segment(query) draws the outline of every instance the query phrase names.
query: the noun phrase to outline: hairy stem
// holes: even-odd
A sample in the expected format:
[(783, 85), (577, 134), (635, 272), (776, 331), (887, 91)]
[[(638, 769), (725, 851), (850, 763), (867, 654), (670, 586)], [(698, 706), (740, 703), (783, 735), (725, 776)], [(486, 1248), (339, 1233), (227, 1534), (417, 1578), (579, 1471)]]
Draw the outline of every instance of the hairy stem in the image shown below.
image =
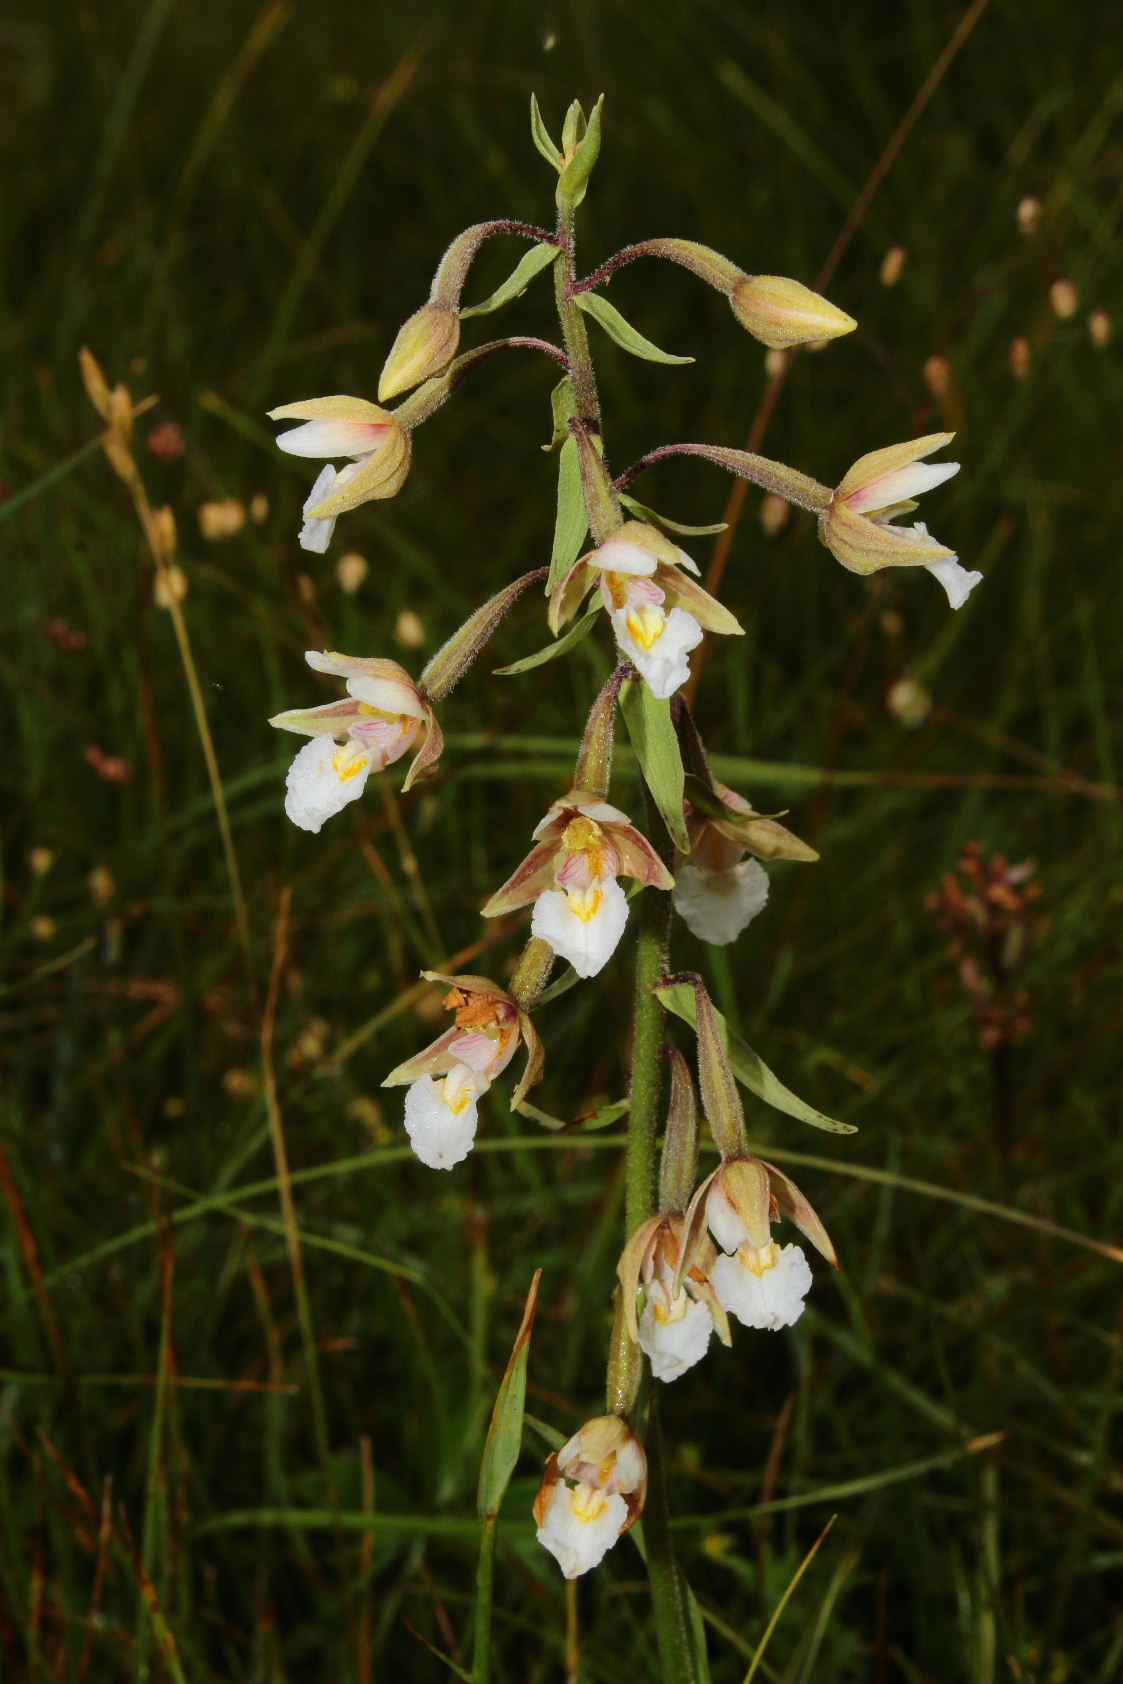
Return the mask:
[(599, 435), (602, 426), (599, 399), (584, 317), (571, 296), (571, 290), (575, 284), (575, 206), (564, 202), (559, 213), (558, 240), (562, 258), (554, 264), (556, 302), (576, 400), (578, 417), (588, 429)]
[(815, 514), (824, 514), (831, 500), (832, 490), (811, 477), (772, 460), (746, 451), (698, 443), (675, 443), (658, 447), (641, 458), (615, 480), (617, 491), (625, 490), (646, 468), (663, 459), (677, 455), (699, 456), (709, 461), (742, 479), (746, 479)]
[[(664, 1011), (654, 991), (666, 973), (671, 909), (671, 892), (647, 887), (638, 898), (638, 922), (629, 1114), (625, 1190), (625, 1220), (627, 1237), (654, 1213), (660, 1102), (664, 1069)], [(647, 812), (646, 833), (668, 866), (673, 863), (673, 851), (661, 815), (644, 783)]]
[(699, 1676), (691, 1640), (688, 1604), (689, 1590), (674, 1552), (666, 1490), (664, 1449), (659, 1410), (659, 1389), (655, 1384), (650, 1398), (646, 1444), (648, 1483), (643, 1526), (658, 1651), (664, 1684), (698, 1684)]

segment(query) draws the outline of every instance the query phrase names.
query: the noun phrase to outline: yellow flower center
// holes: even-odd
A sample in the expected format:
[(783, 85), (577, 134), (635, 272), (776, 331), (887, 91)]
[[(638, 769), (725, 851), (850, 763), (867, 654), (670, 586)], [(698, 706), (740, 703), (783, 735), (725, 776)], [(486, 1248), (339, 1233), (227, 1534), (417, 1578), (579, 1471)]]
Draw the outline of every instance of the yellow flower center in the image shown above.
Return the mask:
[(370, 754), (357, 743), (349, 741), (332, 756), (332, 766), (340, 782), (346, 782), (366, 770), (370, 763)]
[(597, 888), (573, 889), (568, 892), (568, 907), (580, 921), (588, 923), (598, 916), (602, 908), (604, 897), (602, 891)]
[(606, 1493), (581, 1481), (573, 1493), (572, 1500), (572, 1511), (575, 1517), (584, 1524), (596, 1520), (603, 1511), (607, 1501)]
[(737, 1255), (741, 1263), (759, 1278), (778, 1262), (781, 1250), (775, 1242), (770, 1242), (767, 1246), (758, 1249), (747, 1246), (740, 1248)]
[(631, 636), (645, 651), (650, 650), (663, 634), (666, 622), (663, 612), (659, 607), (648, 605), (628, 611), (624, 622)]

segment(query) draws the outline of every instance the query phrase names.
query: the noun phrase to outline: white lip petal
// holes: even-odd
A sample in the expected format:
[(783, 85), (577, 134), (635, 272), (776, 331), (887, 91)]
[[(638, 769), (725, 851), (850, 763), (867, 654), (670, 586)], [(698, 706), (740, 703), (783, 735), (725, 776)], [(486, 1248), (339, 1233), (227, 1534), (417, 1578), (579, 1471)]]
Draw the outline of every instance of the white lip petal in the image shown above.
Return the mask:
[(639, 1344), (649, 1358), (653, 1377), (669, 1384), (704, 1357), (713, 1331), (713, 1322), (709, 1307), (681, 1292), (668, 1313), (664, 1293), (655, 1286), (639, 1321)]
[(669, 700), (690, 676), (688, 653), (702, 641), (703, 632), (696, 619), (685, 610), (675, 606), (665, 617), (661, 632), (654, 640), (646, 643), (638, 639), (629, 621), (632, 611), (626, 607), (613, 612), (611, 617), (619, 648), (632, 662), (656, 698)]
[[(287, 773), (285, 811), (291, 822), (316, 835), (327, 819), (361, 796), (372, 765), (370, 754), (350, 754), (339, 748), (331, 735), (316, 737), (300, 748)], [(338, 759), (345, 771), (342, 777), (336, 765)]]
[(812, 1286), (812, 1274), (805, 1255), (799, 1246), (790, 1244), (779, 1251), (775, 1263), (758, 1275), (743, 1259), (741, 1254), (719, 1255), (710, 1271), (710, 1278), (719, 1303), (747, 1327), (773, 1331), (794, 1324), (803, 1313), (805, 1296)]
[[(477, 1126), (477, 1108), (475, 1094), (468, 1079), (472, 1075), (461, 1065), (442, 1078), (421, 1077), (409, 1086), (405, 1100), (405, 1126), (413, 1151), (426, 1167), (448, 1170), (468, 1156), (473, 1144)], [(466, 1088), (471, 1095), (458, 1111), (445, 1102), (446, 1082), (450, 1082), (452, 1091), (462, 1100)]]
[(944, 588), (952, 608), (957, 609), (963, 605), (974, 588), (983, 578), (982, 572), (966, 570), (954, 557), (927, 564), (927, 569)]
[(628, 1518), (627, 1504), (622, 1496), (580, 1485), (575, 1490), (560, 1481), (552, 1491), (542, 1525), (537, 1532), (537, 1541), (554, 1556), (567, 1579), (573, 1579), (597, 1566), (618, 1538)]
[(763, 908), (768, 898), (769, 882), (767, 874), (756, 860), (744, 860), (726, 869), (710, 870), (689, 863), (678, 870), (673, 891), (674, 906), (693, 934), (702, 940), (714, 945), (725, 945), (733, 941)]
[(595, 910), (585, 917), (575, 907), (589, 905), (561, 890), (546, 890), (535, 902), (531, 926), (532, 934), (546, 941), (557, 955), (571, 964), (579, 976), (586, 978), (597, 974), (608, 961), (622, 936), (628, 916), (627, 899), (619, 884), (613, 880), (587, 892), (595, 903)]
[(308, 422), (280, 434), (274, 442), (286, 453), (308, 458), (353, 457), (368, 454), (374, 449), (386, 427), (366, 422), (321, 419)]

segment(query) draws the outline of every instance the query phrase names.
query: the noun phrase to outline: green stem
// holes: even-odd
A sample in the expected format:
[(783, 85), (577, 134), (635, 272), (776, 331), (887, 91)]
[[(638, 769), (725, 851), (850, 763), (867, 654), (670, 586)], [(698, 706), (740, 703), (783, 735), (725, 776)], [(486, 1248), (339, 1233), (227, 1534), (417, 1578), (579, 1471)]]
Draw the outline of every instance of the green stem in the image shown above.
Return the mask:
[(555, 297), (577, 405), (578, 418), (599, 435), (601, 428), (601, 413), (595, 376), (584, 317), (570, 293), (576, 282), (575, 259), (575, 206), (565, 201), (559, 211), (558, 242), (561, 248), (561, 259), (554, 265)]
[[(627, 1237), (655, 1212), (657, 1145), (664, 1059), (664, 1011), (654, 992), (666, 973), (671, 909), (671, 892), (647, 887), (638, 899), (635, 987), (625, 1192), (625, 1221)], [(647, 834), (667, 864), (672, 864), (672, 848), (662, 819), (645, 783)]]
[(665, 1477), (664, 1449), (659, 1414), (658, 1385), (653, 1385), (650, 1399), (646, 1445), (648, 1464), (648, 1483), (643, 1522), (644, 1538), (657, 1642), (664, 1684), (698, 1684), (699, 1676), (691, 1638), (688, 1602), (689, 1590), (673, 1550)]
[(494, 1572), (498, 1515), (490, 1513), (482, 1523), (477, 1571), (472, 1678), (475, 1684), (489, 1684), (491, 1669), (491, 1649)]

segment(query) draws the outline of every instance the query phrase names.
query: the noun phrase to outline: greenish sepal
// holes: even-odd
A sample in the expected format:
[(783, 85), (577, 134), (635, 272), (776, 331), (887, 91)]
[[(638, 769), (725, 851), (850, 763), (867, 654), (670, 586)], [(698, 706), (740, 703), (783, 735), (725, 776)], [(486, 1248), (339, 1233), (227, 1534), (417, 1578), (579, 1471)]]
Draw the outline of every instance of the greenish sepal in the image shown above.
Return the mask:
[(576, 139), (576, 145), (562, 171), (558, 186), (557, 195), (559, 206), (564, 200), (575, 209), (583, 201), (588, 181), (599, 154), (601, 139), (601, 120), (603, 95), (598, 98), (582, 134), (577, 139), (581, 109), (575, 102), (566, 117), (566, 130), (563, 134), (563, 149), (569, 154), (569, 148), (566, 144), (566, 133), (571, 133)]
[(560, 448), (557, 505), (550, 566), (545, 588), (548, 596), (567, 574), (581, 553), (589, 529), (577, 445), (572, 435), (566, 437)]
[(550, 137), (541, 114), (536, 97), (533, 93), (530, 102), (530, 117), (532, 140), (538, 152), (560, 172), (563, 164), (562, 154)]
[(729, 523), (721, 522), (705, 525), (690, 525), (676, 521), (654, 510), (628, 495), (621, 492), (620, 500), (623, 505), (638, 517), (655, 525), (669, 534), (686, 537), (700, 537), (715, 536), (727, 530)]

